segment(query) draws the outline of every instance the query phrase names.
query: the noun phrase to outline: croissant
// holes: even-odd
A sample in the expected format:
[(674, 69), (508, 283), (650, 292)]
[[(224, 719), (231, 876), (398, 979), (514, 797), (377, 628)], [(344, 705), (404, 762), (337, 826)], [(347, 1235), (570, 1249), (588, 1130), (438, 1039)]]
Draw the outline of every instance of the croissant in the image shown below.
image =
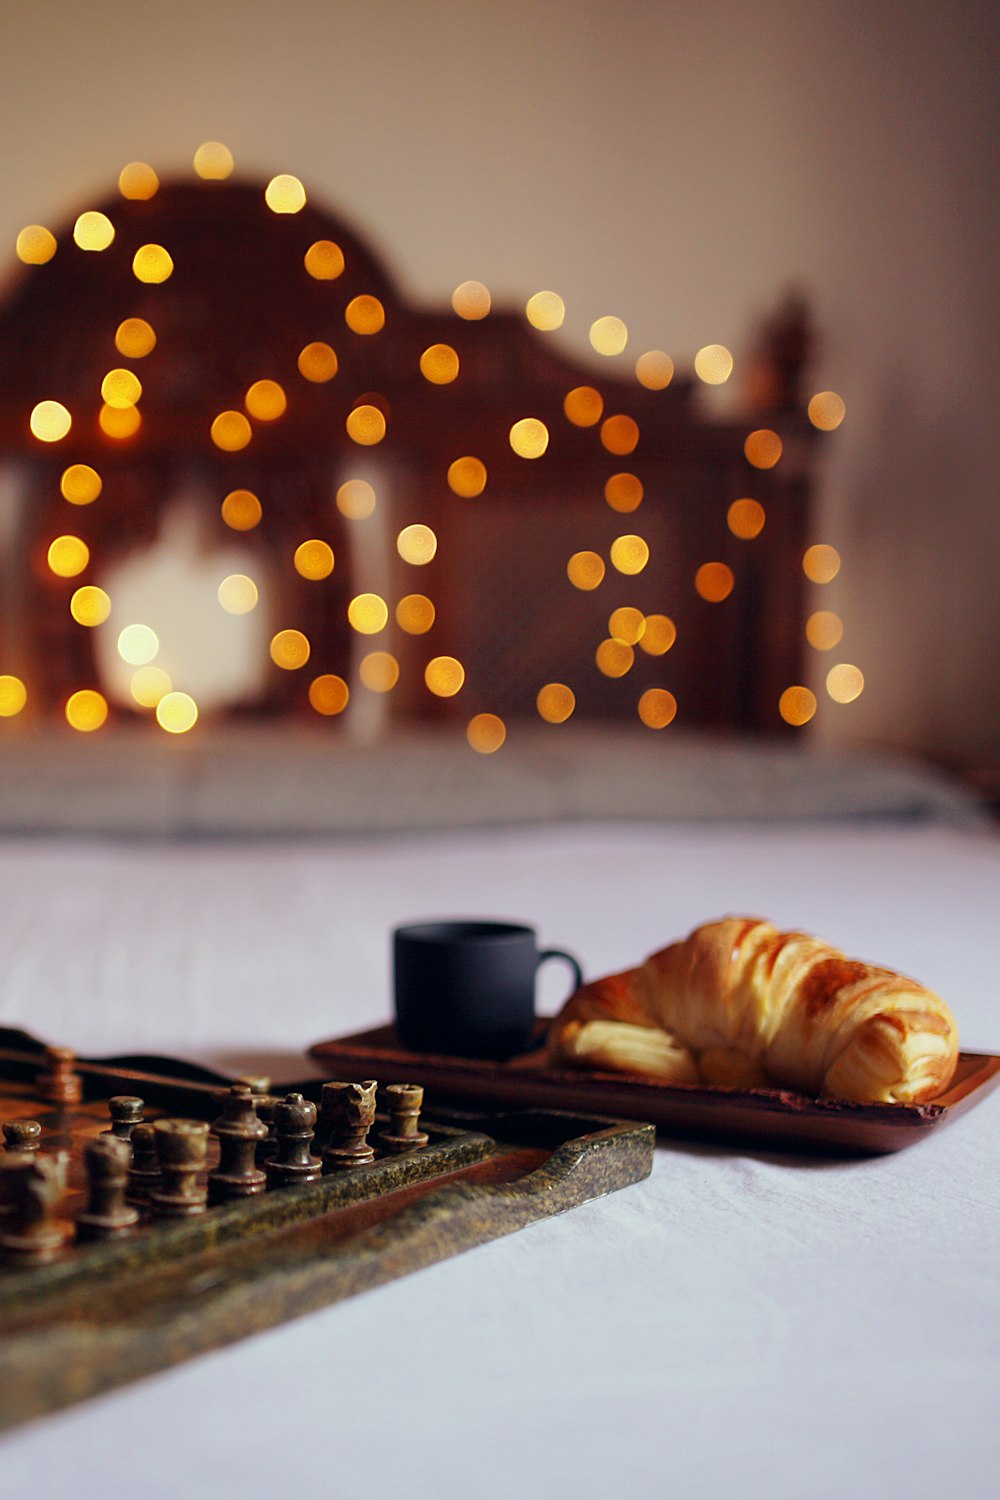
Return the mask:
[(637, 1073), (677, 1083), (701, 1082), (737, 1086), (778, 1086), (857, 1102), (920, 1103), (938, 1095), (952, 1079), (958, 1056), (957, 1028), (950, 1009), (935, 993), (891, 970), (850, 959), (824, 942), (800, 932), (782, 932), (761, 919), (733, 917), (699, 926), (685, 939), (656, 952), (639, 967), (586, 984), (571, 997), (550, 1027), (547, 1046), (552, 1063)]

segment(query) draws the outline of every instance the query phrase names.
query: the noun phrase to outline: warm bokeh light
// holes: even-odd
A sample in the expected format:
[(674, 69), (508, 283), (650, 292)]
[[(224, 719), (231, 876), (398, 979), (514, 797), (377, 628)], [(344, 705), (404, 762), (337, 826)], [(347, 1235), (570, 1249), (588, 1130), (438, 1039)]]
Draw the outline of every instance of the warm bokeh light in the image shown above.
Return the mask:
[(491, 308), (491, 295), (487, 287), (479, 281), (469, 280), (457, 286), (452, 295), (452, 305), (455, 312), (462, 318), (468, 321), (477, 321), (487, 317)]
[(347, 305), (344, 315), (347, 326), (354, 332), (360, 335), (373, 335), (381, 331), (385, 323), (385, 312), (383, 304), (376, 296), (363, 294), (353, 298)]
[(230, 529), (241, 532), (252, 530), (258, 525), (262, 517), (262, 506), (257, 496), (247, 489), (236, 489), (227, 494), (221, 505), (221, 515), (224, 522)]
[(425, 683), (431, 693), (439, 697), (453, 697), (460, 691), (465, 681), (465, 672), (463, 666), (456, 658), (449, 656), (439, 656), (431, 659), (427, 664), (424, 674)]
[(674, 364), (670, 356), (663, 351), (653, 350), (643, 354), (636, 360), (635, 371), (636, 377), (640, 384), (651, 390), (663, 390), (670, 384), (674, 373)]
[(132, 317), (121, 322), (115, 334), (115, 347), (124, 357), (134, 359), (146, 357), (155, 347), (157, 341), (155, 331), (145, 319)]
[(305, 346), (299, 353), (297, 365), (300, 374), (312, 383), (324, 383), (332, 379), (338, 372), (338, 357), (330, 345), (322, 341), (314, 341)]
[(154, 659), (159, 649), (159, 641), (157, 635), (148, 625), (135, 623), (124, 627), (118, 635), (117, 644), (117, 651), (122, 660), (130, 665), (139, 666), (146, 665)]
[(526, 317), (531, 325), (541, 331), (552, 331), (561, 327), (565, 317), (565, 305), (561, 296), (551, 291), (541, 291), (531, 296), (526, 305)]
[(609, 618), (608, 625), (609, 635), (630, 645), (639, 644), (646, 627), (646, 619), (643, 612), (634, 607), (624, 606), (614, 610)]
[(223, 610), (232, 615), (237, 616), (248, 614), (256, 607), (259, 599), (259, 590), (254, 580), (247, 575), (240, 573), (235, 573), (226, 576), (219, 584), (217, 592), (218, 601)]
[(771, 429), (763, 428), (752, 431), (745, 440), (744, 453), (749, 463), (759, 469), (766, 470), (774, 467), (782, 456), (783, 444), (779, 435)]
[(265, 201), (269, 209), (277, 215), (290, 215), (300, 212), (306, 202), (306, 191), (301, 181), (295, 176), (288, 174), (280, 174), (271, 179), (265, 190)]
[(317, 280), (335, 280), (344, 272), (345, 264), (343, 252), (340, 246), (332, 241), (323, 239), (315, 242), (307, 249), (304, 259), (305, 269), (311, 277)]
[(813, 583), (822, 584), (830, 582), (839, 572), (841, 565), (840, 555), (834, 547), (826, 544), (814, 544), (807, 548), (802, 563), (804, 573)]
[(246, 416), (241, 411), (227, 410), (216, 416), (211, 425), (211, 440), (221, 451), (234, 452), (242, 450), (250, 443), (252, 436), (252, 428)]
[(72, 595), (69, 606), (71, 615), (76, 622), (85, 627), (95, 627), (105, 622), (110, 614), (112, 605), (110, 597), (105, 590), (93, 585), (86, 585), (77, 589)]
[(604, 316), (594, 321), (589, 330), (589, 340), (595, 351), (604, 356), (616, 356), (624, 352), (628, 339), (628, 331), (624, 322), (619, 318), (612, 316)]
[(384, 651), (375, 651), (366, 655), (359, 664), (359, 679), (368, 690), (379, 693), (389, 692), (395, 687), (399, 677), (399, 663), (391, 653)]
[(379, 632), (386, 627), (388, 619), (388, 608), (384, 599), (376, 593), (363, 593), (353, 597), (348, 606), (348, 619), (351, 626), (358, 633), (371, 635)]
[(732, 534), (741, 539), (747, 540), (756, 538), (765, 527), (766, 515), (763, 505), (751, 498), (742, 498), (732, 502), (727, 511), (727, 525)]
[(634, 662), (634, 649), (625, 642), (612, 638), (608, 638), (600, 643), (595, 654), (596, 663), (602, 674), (610, 678), (620, 678), (630, 670)]
[(348, 684), (337, 674), (324, 674), (315, 678), (310, 685), (308, 695), (310, 704), (315, 711), (324, 716), (337, 716), (347, 707), (350, 696)]
[(724, 563), (717, 561), (710, 561), (700, 566), (695, 575), (695, 588), (700, 597), (708, 602), (715, 603), (723, 601), (732, 593), (735, 581), (733, 571)]
[(590, 427), (599, 423), (604, 411), (604, 399), (595, 388), (588, 386), (580, 386), (569, 391), (564, 399), (563, 408), (567, 419), (577, 427)]
[(832, 431), (840, 426), (846, 416), (846, 406), (843, 400), (835, 391), (823, 391), (815, 394), (809, 400), (807, 410), (809, 419), (816, 428), (823, 431)]
[(262, 379), (253, 383), (247, 391), (244, 400), (245, 407), (250, 416), (261, 422), (275, 421), (283, 415), (287, 408), (287, 398), (284, 390), (279, 383), (271, 379)]
[(592, 591), (600, 585), (605, 576), (605, 564), (600, 555), (592, 551), (584, 550), (573, 553), (567, 564), (567, 576), (575, 588), (584, 591)]
[(604, 496), (607, 504), (614, 510), (620, 513), (631, 513), (642, 503), (644, 492), (643, 484), (636, 475), (628, 472), (622, 472), (611, 475), (604, 485)]
[(136, 201), (147, 201), (155, 195), (159, 187), (159, 179), (156, 172), (149, 164), (139, 161), (133, 161), (122, 168), (118, 180), (119, 193), (126, 199)]
[(637, 422), (628, 415), (618, 414), (607, 418), (601, 426), (601, 443), (609, 453), (618, 456), (625, 456), (632, 453), (638, 444), (640, 434)]
[(87, 544), (77, 535), (60, 535), (53, 540), (49, 546), (47, 553), (48, 566), (55, 575), (64, 578), (71, 578), (77, 576), (85, 570), (89, 563), (90, 553)]
[(549, 441), (549, 433), (545, 424), (537, 418), (528, 417), (519, 420), (511, 427), (509, 435), (510, 446), (518, 456), (528, 459), (536, 459), (542, 456), (547, 449)]
[(276, 633), (270, 643), (270, 656), (275, 665), (285, 670), (297, 670), (304, 666), (309, 660), (311, 649), (309, 640), (303, 633), (295, 629), (285, 629)]
[(484, 491), (487, 481), (487, 469), (481, 460), (473, 456), (463, 456), (453, 461), (449, 466), (447, 480), (450, 489), (457, 495), (463, 498), (475, 498)]
[(163, 698), (172, 691), (173, 685), (171, 678), (162, 667), (154, 666), (145, 666), (140, 668), (133, 674), (130, 685), (130, 692), (134, 701), (141, 707), (155, 709)]
[(130, 438), (139, 430), (142, 420), (139, 408), (133, 405), (122, 408), (116, 408), (103, 403), (99, 413), (98, 420), (100, 429), (107, 437), (121, 442)]
[(67, 408), (59, 402), (52, 400), (44, 400), (34, 405), (29, 420), (30, 431), (39, 441), (51, 443), (60, 441), (68, 435), (72, 425), (72, 418)]
[(122, 368), (116, 368), (107, 372), (102, 381), (101, 394), (105, 404), (116, 409), (123, 409), (136, 405), (142, 394), (142, 386), (137, 376), (132, 371)]
[(658, 688), (650, 688), (641, 695), (638, 705), (638, 714), (641, 721), (649, 728), (660, 729), (669, 725), (677, 715), (677, 703), (673, 694), (666, 690)]
[(376, 406), (368, 404), (361, 404), (353, 409), (349, 414), (346, 421), (346, 430), (351, 440), (362, 446), (373, 446), (382, 441), (386, 433), (386, 418)]
[(436, 616), (435, 606), (427, 596), (420, 594), (409, 594), (400, 599), (396, 607), (395, 614), (396, 622), (406, 634), (419, 635), (427, 633), (433, 626)]
[(74, 225), (73, 238), (78, 247), (86, 251), (98, 252), (106, 249), (112, 244), (115, 237), (115, 230), (109, 218), (101, 211), (88, 211), (79, 215)]
[(208, 141), (199, 146), (194, 155), (193, 164), (196, 174), (204, 180), (223, 180), (229, 177), (233, 171), (235, 163), (231, 152), (223, 143), (216, 141)]
[(427, 565), (434, 557), (437, 550), (437, 537), (431, 528), (422, 524), (411, 524), (400, 530), (397, 539), (397, 551), (403, 561), (416, 566)]
[(102, 480), (96, 470), (85, 464), (74, 464), (65, 469), (60, 480), (60, 489), (63, 496), (68, 502), (77, 505), (87, 505), (97, 500), (102, 490)]
[(864, 689), (864, 678), (860, 669), (855, 665), (847, 663), (839, 663), (830, 669), (826, 678), (826, 687), (831, 700), (841, 704), (847, 704), (858, 698)]
[(732, 355), (726, 347), (718, 344), (710, 344), (699, 349), (694, 360), (695, 374), (706, 384), (717, 385), (725, 383), (731, 375), (734, 363)]
[(422, 374), (429, 383), (443, 385), (453, 382), (459, 374), (460, 363), (458, 354), (452, 346), (442, 343), (429, 346), (420, 357), (419, 365)]
[(14, 717), (22, 711), (27, 701), (27, 693), (24, 683), (16, 676), (9, 674), (2, 674), (0, 678), (0, 717), (9, 718)]
[(793, 726), (798, 727), (803, 725), (813, 718), (817, 707), (817, 701), (810, 689), (801, 685), (793, 685), (784, 690), (779, 701), (779, 712), (783, 720)]
[(544, 685), (537, 695), (536, 702), (537, 712), (544, 721), (553, 724), (561, 724), (570, 718), (575, 710), (576, 701), (574, 692), (565, 684), (555, 682)]
[(621, 573), (628, 575), (635, 575), (643, 571), (649, 560), (649, 546), (642, 537), (632, 534), (625, 534), (616, 538), (610, 547), (610, 559), (614, 567)]
[(132, 264), (133, 273), (138, 280), (146, 284), (161, 284), (170, 278), (174, 268), (174, 263), (167, 250), (159, 244), (152, 243), (141, 246), (136, 252)]
[(53, 234), (44, 226), (36, 225), (28, 225), (20, 231), (16, 240), (16, 254), (23, 263), (31, 265), (45, 264), (53, 258), (57, 249), (57, 241)]
[(338, 509), (346, 518), (356, 520), (365, 518), (372, 514), (376, 506), (376, 493), (371, 484), (366, 481), (355, 479), (344, 482), (339, 486), (336, 495), (336, 504)]
[(479, 713), (470, 720), (466, 732), (467, 740), (472, 749), (482, 754), (492, 754), (501, 748), (505, 741), (507, 732), (504, 722), (499, 716), (491, 713)]
[(156, 719), (161, 728), (172, 734), (181, 734), (190, 731), (198, 720), (198, 709), (195, 700), (187, 693), (176, 691), (170, 691), (159, 699), (156, 706)]
[(334, 552), (327, 542), (321, 539), (312, 538), (303, 542), (296, 548), (293, 560), (296, 571), (306, 580), (317, 581), (327, 578), (333, 572), (335, 564)]
[(646, 616), (645, 629), (639, 641), (640, 648), (649, 655), (660, 656), (669, 651), (675, 643), (677, 636), (676, 626), (669, 616), (657, 612)]
[(101, 693), (92, 689), (82, 689), (71, 694), (65, 706), (65, 717), (70, 726), (79, 732), (88, 733), (100, 729), (108, 718), (108, 704)]
[(840, 616), (833, 612), (820, 610), (811, 614), (806, 623), (805, 631), (808, 642), (816, 650), (831, 650), (838, 645), (843, 636), (844, 628)]

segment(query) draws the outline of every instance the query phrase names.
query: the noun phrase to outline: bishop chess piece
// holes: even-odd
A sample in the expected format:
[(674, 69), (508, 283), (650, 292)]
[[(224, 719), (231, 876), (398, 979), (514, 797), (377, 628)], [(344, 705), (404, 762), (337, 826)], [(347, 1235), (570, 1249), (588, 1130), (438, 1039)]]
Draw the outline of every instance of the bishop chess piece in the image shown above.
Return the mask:
[(374, 1160), (374, 1148), (367, 1143), (367, 1135), (374, 1121), (377, 1083), (372, 1079), (362, 1083), (330, 1082), (323, 1084), (321, 1099), (321, 1111), (329, 1141), (322, 1152), (323, 1172), (329, 1173), (369, 1164)]
[(152, 1213), (158, 1218), (187, 1218), (204, 1212), (206, 1207), (206, 1188), (201, 1176), (205, 1168), (209, 1128), (205, 1122), (185, 1119), (162, 1119), (155, 1123), (155, 1138), (161, 1173), (160, 1185), (150, 1188), (149, 1201)]
[(73, 1225), (57, 1213), (65, 1196), (68, 1154), (64, 1152), (48, 1154), (9, 1151), (0, 1156), (0, 1203), (4, 1211), (0, 1213), (0, 1261), (11, 1267), (26, 1267), (44, 1264), (57, 1258), (72, 1237)]
[(3, 1123), (4, 1149), (9, 1152), (33, 1153), (39, 1149), (41, 1134), (41, 1126), (39, 1122), (31, 1119), (15, 1119)]
[(130, 1141), (108, 1132), (88, 1141), (84, 1148), (84, 1161), (87, 1183), (87, 1206), (76, 1217), (76, 1234), (79, 1241), (103, 1241), (121, 1238), (133, 1233), (139, 1218), (138, 1210), (125, 1202), (132, 1153)]
[(268, 1187), (275, 1188), (317, 1181), (322, 1175), (322, 1159), (309, 1154), (317, 1118), (317, 1108), (299, 1093), (293, 1091), (285, 1099), (276, 1101), (274, 1112), (277, 1140), (277, 1153), (266, 1161), (265, 1168)]
[(254, 1093), (247, 1084), (234, 1084), (227, 1090), (220, 1091), (214, 1098), (223, 1105), (223, 1112), (213, 1125), (212, 1130), (219, 1140), (220, 1153), (218, 1166), (210, 1173), (208, 1181), (209, 1201), (213, 1204), (254, 1196), (263, 1192), (267, 1181), (264, 1171), (255, 1165), (255, 1156), (257, 1145), (267, 1139), (267, 1126), (257, 1118)]
[(144, 1100), (133, 1096), (113, 1096), (108, 1101), (108, 1109), (112, 1125), (103, 1133), (130, 1143), (133, 1129), (136, 1124), (143, 1123)]
[(58, 1105), (78, 1104), (82, 1099), (82, 1079), (75, 1071), (76, 1055), (71, 1049), (62, 1047), (46, 1047), (44, 1054), (45, 1067), (36, 1079), (37, 1090), (45, 1100)]
[(415, 1084), (398, 1083), (386, 1085), (382, 1092), (390, 1114), (389, 1128), (380, 1132), (378, 1138), (380, 1146), (389, 1154), (402, 1154), (426, 1145), (428, 1141), (428, 1134), (419, 1130), (419, 1114), (423, 1101), (423, 1087)]
[(160, 1186), (162, 1175), (157, 1147), (155, 1126), (151, 1123), (140, 1123), (132, 1127), (130, 1138), (132, 1153), (132, 1159), (127, 1182), (127, 1199), (130, 1203), (142, 1206), (148, 1202), (151, 1190)]

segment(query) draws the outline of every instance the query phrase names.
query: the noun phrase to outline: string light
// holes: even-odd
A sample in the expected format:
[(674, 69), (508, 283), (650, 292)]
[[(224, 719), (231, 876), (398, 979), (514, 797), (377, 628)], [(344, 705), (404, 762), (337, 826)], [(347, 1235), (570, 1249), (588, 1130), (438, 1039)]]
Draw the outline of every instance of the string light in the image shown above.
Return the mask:
[(622, 472), (611, 475), (604, 485), (604, 496), (606, 503), (614, 510), (620, 513), (630, 513), (637, 509), (644, 497), (644, 488), (640, 479), (632, 473)]
[(610, 678), (618, 678), (624, 676), (633, 666), (635, 657), (633, 648), (624, 641), (609, 637), (600, 643), (595, 654), (596, 663), (602, 674)]
[(857, 666), (847, 663), (839, 663), (830, 669), (826, 678), (826, 687), (831, 700), (841, 704), (847, 704), (858, 698), (864, 689), (864, 676)]
[(208, 141), (199, 146), (194, 155), (193, 164), (196, 174), (204, 180), (223, 180), (229, 177), (233, 171), (235, 165), (232, 153), (223, 143), (216, 141)]
[(0, 717), (9, 718), (16, 717), (25, 707), (27, 700), (27, 691), (22, 680), (11, 674), (1, 674), (0, 679)]
[(694, 360), (695, 374), (706, 384), (717, 385), (725, 383), (731, 375), (734, 364), (732, 355), (726, 347), (718, 344), (709, 344), (698, 350)]
[(584, 550), (573, 554), (567, 564), (567, 575), (573, 586), (582, 591), (592, 591), (600, 585), (605, 576), (605, 563), (597, 552)]
[(331, 240), (320, 240), (313, 243), (305, 253), (304, 263), (307, 273), (316, 280), (333, 280), (339, 278), (345, 268), (345, 260), (341, 247)]
[(439, 342), (425, 349), (420, 358), (419, 364), (422, 375), (430, 384), (443, 385), (453, 382), (458, 376), (460, 365), (459, 356), (453, 347)]
[(315, 711), (324, 716), (336, 716), (343, 712), (348, 704), (350, 696), (349, 688), (344, 679), (335, 674), (324, 674), (315, 678), (310, 685), (308, 695), (310, 704)]
[(83, 626), (90, 628), (100, 625), (109, 617), (112, 606), (110, 596), (102, 589), (93, 585), (84, 585), (76, 590), (71, 597), (69, 606), (71, 615), (76, 622)]
[(826, 544), (814, 544), (807, 548), (802, 563), (804, 573), (813, 583), (822, 584), (830, 582), (839, 572), (841, 565), (840, 555), (834, 547)]
[(115, 231), (110, 219), (100, 211), (87, 211), (79, 215), (74, 225), (73, 238), (78, 247), (89, 252), (99, 252), (108, 248), (114, 241)]
[(346, 307), (344, 317), (348, 327), (357, 334), (368, 336), (376, 334), (385, 326), (385, 310), (380, 300), (373, 295), (363, 294), (353, 298)]
[(321, 341), (315, 341), (307, 345), (300, 351), (297, 362), (297, 367), (302, 377), (313, 383), (325, 383), (334, 378), (338, 370), (338, 357), (330, 345)]
[(552, 724), (560, 724), (571, 718), (576, 706), (575, 695), (570, 687), (562, 683), (555, 682), (544, 685), (537, 695), (536, 702), (537, 711), (543, 720)]
[(610, 559), (614, 567), (624, 575), (636, 575), (643, 571), (649, 560), (649, 546), (642, 537), (632, 534), (624, 534), (614, 540), (610, 549)]
[(30, 431), (39, 441), (50, 443), (58, 442), (67, 436), (72, 426), (72, 416), (65, 406), (55, 400), (43, 400), (33, 407), (29, 420)]
[(40, 265), (48, 263), (55, 255), (57, 248), (56, 238), (46, 227), (38, 225), (29, 225), (22, 229), (17, 236), (15, 248), (17, 256), (26, 265)]
[(810, 422), (818, 429), (824, 431), (832, 431), (840, 426), (846, 416), (846, 406), (843, 400), (835, 391), (822, 391), (813, 395), (808, 402), (807, 411)]
[(71, 728), (82, 733), (89, 733), (100, 729), (107, 720), (109, 710), (107, 702), (101, 693), (92, 689), (81, 689), (71, 694), (65, 705), (65, 717)]
[(239, 411), (230, 410), (220, 413), (211, 423), (211, 440), (221, 450), (227, 452), (239, 452), (250, 443), (252, 436), (252, 429), (246, 416)]
[(130, 665), (141, 666), (148, 664), (155, 658), (159, 649), (159, 641), (155, 632), (146, 624), (136, 623), (124, 627), (119, 634), (117, 641), (117, 651), (122, 660)]
[(450, 489), (457, 495), (463, 498), (476, 498), (484, 491), (487, 481), (487, 470), (485, 464), (475, 456), (464, 456), (453, 461), (449, 466), (447, 480)]
[(104, 435), (116, 441), (123, 441), (131, 438), (140, 428), (142, 419), (138, 407), (133, 405), (122, 408), (112, 407), (105, 403), (100, 410), (98, 420), (99, 426)]
[(287, 408), (287, 398), (284, 390), (278, 382), (270, 379), (262, 379), (253, 383), (246, 392), (244, 404), (249, 415), (260, 422), (272, 422), (283, 416)]
[(141, 246), (136, 252), (132, 264), (133, 273), (138, 280), (146, 284), (161, 284), (170, 278), (174, 268), (174, 263), (168, 251), (159, 244), (152, 243)]
[(766, 520), (766, 514), (763, 506), (752, 498), (743, 498), (732, 502), (727, 511), (727, 525), (732, 534), (741, 539), (748, 540), (756, 538), (763, 530)]
[(259, 591), (253, 579), (243, 573), (235, 573), (227, 576), (220, 582), (217, 592), (218, 601), (223, 610), (232, 615), (239, 616), (250, 613), (257, 605), (259, 598)]
[(510, 430), (509, 437), (510, 446), (517, 455), (526, 459), (537, 459), (546, 452), (549, 441), (549, 434), (546, 425), (537, 418), (522, 418), (514, 423)]
[(491, 295), (487, 287), (479, 281), (469, 280), (456, 287), (452, 295), (452, 306), (457, 315), (467, 321), (479, 321), (488, 316), (491, 308)]
[(151, 199), (159, 189), (159, 179), (154, 169), (146, 162), (136, 161), (125, 165), (119, 174), (118, 183), (119, 192), (126, 200), (143, 201)]
[(710, 603), (722, 602), (732, 593), (735, 581), (732, 569), (722, 562), (712, 561), (699, 566), (695, 576), (695, 588), (700, 597)]
[(822, 610), (810, 615), (806, 623), (805, 631), (808, 642), (814, 649), (823, 651), (835, 648), (842, 638), (844, 629), (841, 618), (835, 612)]
[(118, 352), (127, 358), (145, 358), (155, 347), (157, 340), (154, 329), (146, 320), (136, 317), (124, 319), (116, 331), (114, 343)]
[(247, 489), (236, 489), (227, 494), (221, 505), (221, 515), (224, 522), (230, 529), (240, 532), (252, 530), (259, 524), (262, 517), (262, 506), (257, 496)]
[(471, 748), (481, 754), (492, 754), (499, 750), (506, 740), (507, 732), (504, 722), (499, 716), (491, 713), (479, 713), (472, 718), (467, 726), (466, 737)]
[(666, 690), (658, 688), (650, 688), (641, 695), (638, 705), (638, 714), (641, 721), (648, 727), (654, 729), (661, 729), (669, 725), (677, 715), (677, 702), (673, 694)]
[(378, 693), (387, 693), (396, 686), (400, 674), (398, 660), (388, 651), (376, 651), (366, 655), (359, 664), (359, 677), (363, 685), (370, 691)]
[(643, 651), (652, 656), (661, 656), (667, 653), (675, 643), (677, 636), (676, 626), (671, 618), (665, 614), (655, 613), (647, 616), (645, 622), (645, 628), (638, 643)]
[(750, 464), (759, 469), (766, 470), (774, 467), (782, 456), (783, 444), (779, 435), (773, 429), (756, 429), (749, 434), (745, 441), (744, 448), (745, 456)]
[(47, 553), (47, 559), (50, 570), (58, 577), (69, 578), (77, 576), (85, 570), (89, 563), (90, 553), (87, 544), (78, 536), (67, 534), (56, 537), (50, 544)]
[(386, 626), (388, 619), (388, 608), (384, 599), (374, 593), (362, 593), (351, 600), (348, 606), (348, 619), (352, 628), (359, 633), (369, 635), (378, 633)]
[(635, 367), (636, 377), (640, 384), (648, 389), (658, 391), (666, 388), (671, 382), (674, 372), (674, 364), (669, 355), (662, 351), (656, 350), (646, 352), (637, 359)]
[(613, 611), (608, 622), (609, 635), (630, 645), (639, 644), (646, 630), (646, 618), (641, 611), (633, 607), (624, 606)]
[(425, 565), (432, 561), (437, 551), (437, 537), (431, 528), (422, 524), (412, 524), (402, 529), (397, 538), (397, 551), (402, 560), (412, 565), (418, 566)]
[(295, 629), (284, 629), (275, 634), (270, 643), (270, 656), (275, 665), (284, 670), (298, 670), (308, 662), (311, 652), (310, 642), (303, 633)]
[(783, 720), (794, 727), (800, 727), (812, 719), (817, 709), (817, 701), (810, 689), (801, 685), (794, 685), (785, 689), (779, 700), (779, 711)]
[(77, 505), (87, 505), (97, 500), (102, 490), (102, 480), (96, 470), (85, 464), (74, 464), (65, 469), (60, 480), (60, 492), (69, 503)]
[(376, 494), (373, 488), (368, 482), (356, 479), (344, 482), (336, 491), (336, 504), (339, 511), (349, 519), (363, 519), (372, 514), (376, 506)]
[(132, 370), (117, 368), (107, 372), (102, 381), (101, 390), (102, 398), (107, 405), (116, 409), (124, 409), (136, 405), (142, 394), (142, 384)]
[(583, 428), (594, 426), (600, 421), (604, 410), (604, 399), (595, 388), (588, 386), (580, 386), (569, 391), (564, 399), (563, 406), (566, 417), (573, 425)]
[(198, 718), (198, 708), (194, 699), (187, 693), (172, 690), (158, 700), (155, 712), (157, 723), (167, 732), (173, 734), (182, 734), (192, 730)]
[(295, 551), (293, 560), (296, 571), (306, 580), (317, 581), (327, 578), (333, 571), (335, 564), (334, 552), (327, 542), (321, 539), (309, 539), (298, 546)]
[(424, 675), (426, 685), (431, 693), (439, 697), (453, 697), (460, 691), (465, 681), (464, 667), (456, 658), (449, 656), (439, 656), (431, 659), (427, 664)]
[(156, 666), (145, 666), (140, 668), (133, 674), (130, 684), (130, 692), (133, 699), (140, 707), (155, 709), (163, 698), (172, 691), (173, 685), (170, 677), (163, 668)]
[(395, 614), (396, 622), (406, 634), (419, 635), (427, 633), (433, 626), (436, 616), (435, 606), (427, 596), (420, 594), (410, 594), (401, 598), (397, 604)]
[(530, 297), (526, 305), (526, 317), (532, 326), (541, 331), (552, 331), (561, 327), (565, 317), (565, 305), (563, 300), (558, 294), (551, 291), (541, 291)]
[(628, 328), (621, 319), (613, 316), (604, 316), (596, 320), (590, 327), (589, 336), (590, 343), (597, 353), (609, 357), (617, 356), (623, 352), (628, 342)]
[(601, 443), (609, 453), (618, 456), (626, 456), (634, 451), (638, 444), (640, 435), (638, 423), (628, 415), (618, 414), (606, 418), (601, 427)]
[(382, 412), (375, 406), (368, 404), (361, 404), (351, 411), (346, 420), (346, 430), (352, 441), (362, 446), (373, 446), (382, 441), (386, 433), (386, 421)]
[(265, 190), (265, 201), (269, 209), (277, 215), (289, 215), (298, 213), (306, 205), (306, 190), (298, 178), (289, 174), (280, 174), (271, 179)]

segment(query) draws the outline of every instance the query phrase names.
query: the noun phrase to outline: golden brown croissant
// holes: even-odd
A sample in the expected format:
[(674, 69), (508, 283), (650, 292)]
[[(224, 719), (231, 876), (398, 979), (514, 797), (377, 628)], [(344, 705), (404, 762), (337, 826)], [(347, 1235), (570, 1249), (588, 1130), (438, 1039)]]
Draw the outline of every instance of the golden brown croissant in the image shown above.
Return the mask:
[(548, 1047), (554, 1063), (638, 1073), (671, 1081), (753, 1086), (770, 1084), (860, 1102), (920, 1103), (943, 1091), (955, 1071), (958, 1047), (957, 1028), (949, 1008), (935, 993), (893, 971), (846, 958), (841, 952), (802, 932), (783, 933), (759, 918), (729, 918), (697, 927), (687, 938), (655, 953), (640, 967), (587, 984), (572, 996), (550, 1028)]

